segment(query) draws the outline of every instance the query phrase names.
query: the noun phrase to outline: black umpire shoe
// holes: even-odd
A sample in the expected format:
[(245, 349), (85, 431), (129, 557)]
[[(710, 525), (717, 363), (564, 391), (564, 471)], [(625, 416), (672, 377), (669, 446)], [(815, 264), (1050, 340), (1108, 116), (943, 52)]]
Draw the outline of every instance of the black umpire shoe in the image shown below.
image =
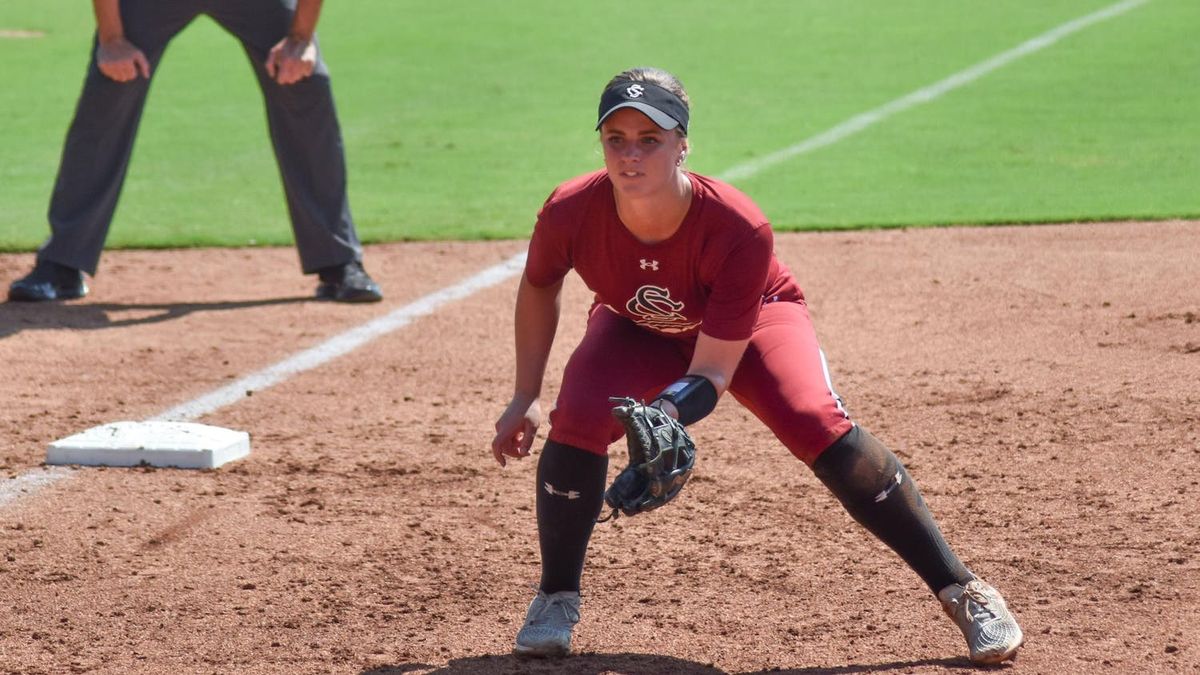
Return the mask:
[(316, 290), (316, 299), (351, 303), (382, 301), (382, 293), (380, 288), (368, 275), (359, 261), (325, 268), (318, 271), (320, 282)]
[(71, 267), (44, 260), (39, 260), (30, 274), (12, 283), (7, 296), (10, 301), (38, 302), (83, 298), (88, 292), (82, 272)]

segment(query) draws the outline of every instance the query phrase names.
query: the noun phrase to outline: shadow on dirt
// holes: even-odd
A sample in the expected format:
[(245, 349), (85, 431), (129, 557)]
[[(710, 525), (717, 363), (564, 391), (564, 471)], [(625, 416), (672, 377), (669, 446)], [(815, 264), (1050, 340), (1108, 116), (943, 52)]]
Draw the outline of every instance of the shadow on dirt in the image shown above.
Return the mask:
[(977, 672), (1002, 670), (1012, 664), (1006, 664), (999, 666), (980, 666), (972, 664), (966, 657), (952, 657), (948, 658), (911, 660), (829, 667), (796, 668), (784, 669), (772, 669), (740, 673), (736, 675), (847, 675), (865, 673), (910, 672), (916, 668), (927, 668), (952, 672)]
[(257, 307), (314, 302), (321, 302), (311, 297), (292, 297), (254, 300), (199, 303), (85, 303), (77, 304), (60, 302), (42, 303), (24, 303), (6, 302), (0, 305), (0, 339), (25, 331), (55, 329), (95, 330), (164, 322), (199, 312), (236, 310)]
[(714, 666), (672, 657), (646, 654), (623, 653), (619, 654), (579, 654), (566, 659), (523, 659), (508, 655), (489, 655), (452, 660), (443, 667), (415, 663), (378, 667), (362, 671), (361, 675), (403, 675), (420, 671), (426, 675), (462, 675), (546, 673), (574, 675), (598, 675), (604, 673), (620, 673), (624, 675), (782, 675), (843, 675), (897, 671), (901, 672), (921, 667), (952, 669), (976, 670), (965, 657), (900, 661), (832, 667), (821, 667), (790, 669), (772, 669), (743, 673), (730, 673)]

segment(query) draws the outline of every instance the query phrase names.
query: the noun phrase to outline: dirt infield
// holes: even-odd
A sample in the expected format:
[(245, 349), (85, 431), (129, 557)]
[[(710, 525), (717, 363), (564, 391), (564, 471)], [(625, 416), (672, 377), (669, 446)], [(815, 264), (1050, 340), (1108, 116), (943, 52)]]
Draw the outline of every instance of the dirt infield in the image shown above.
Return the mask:
[[(968, 671), (961, 638), (914, 574), (852, 522), (812, 475), (731, 399), (693, 429), (701, 450), (695, 482), (666, 510), (598, 527), (591, 549), (575, 658), (527, 663), (507, 655), (539, 569), (532, 507), (534, 459), (499, 469), (490, 458), (491, 425), (511, 394), (513, 278), (447, 306), (350, 354), (197, 420), (251, 432), (252, 455), (216, 471), (88, 469), (0, 504), (0, 673), (831, 673)], [(804, 286), (839, 391), (857, 420), (891, 445), (906, 462), (955, 548), (971, 567), (1006, 593), (1029, 638), (1011, 673), (1200, 672), (1200, 523), (1200, 222), (1169, 222), (778, 235), (777, 249)], [(41, 472), (46, 443), (99, 423), (150, 417), (507, 259), (523, 249), (521, 241), (484, 244), (398, 244), (370, 248), (367, 263), (388, 294), (381, 306), (347, 306), (307, 301), (313, 280), (299, 276), (292, 249), (107, 253), (90, 299), (52, 306), (0, 305), (0, 488)], [(550, 406), (565, 357), (580, 335), (589, 294), (572, 276), (544, 403)], [(0, 285), (28, 269), (32, 255), (0, 255)]]

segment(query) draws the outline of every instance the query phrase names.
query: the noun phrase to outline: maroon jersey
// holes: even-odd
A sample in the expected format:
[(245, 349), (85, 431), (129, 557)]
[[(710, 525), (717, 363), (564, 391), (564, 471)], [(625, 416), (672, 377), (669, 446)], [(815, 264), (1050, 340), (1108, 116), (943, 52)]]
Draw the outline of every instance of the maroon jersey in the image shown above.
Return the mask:
[(773, 253), (773, 233), (766, 217), (748, 197), (730, 185), (711, 178), (689, 173), (693, 188), (692, 202), (678, 230), (669, 239), (651, 244), (640, 243), (618, 218), (612, 184), (605, 169), (574, 178), (558, 186), (542, 207), (531, 239), (525, 273), (530, 283), (541, 288), (560, 280), (573, 267), (600, 303), (646, 329), (665, 335), (693, 336), (700, 331), (719, 340), (749, 339), (763, 301), (802, 301), (802, 293), (791, 274)]

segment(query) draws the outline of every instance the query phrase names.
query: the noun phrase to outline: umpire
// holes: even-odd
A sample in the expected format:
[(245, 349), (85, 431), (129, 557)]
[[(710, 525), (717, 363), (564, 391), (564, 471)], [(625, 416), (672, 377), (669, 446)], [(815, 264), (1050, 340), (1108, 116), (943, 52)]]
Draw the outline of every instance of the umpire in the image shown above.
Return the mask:
[(344, 151), (327, 69), (319, 53), (315, 33), (322, 0), (93, 0), (97, 28), (91, 62), (65, 144), (48, 214), (51, 235), (40, 248), (33, 272), (10, 285), (9, 300), (43, 301), (84, 297), (88, 291), (82, 273), (94, 276), (122, 186), (152, 76), (170, 40), (200, 14), (206, 14), (240, 41), (252, 64), (264, 97), (272, 144), (281, 173), (286, 200), (303, 273), (319, 275), (317, 298), (346, 302), (370, 302), (382, 300), (380, 288), (362, 268), (362, 250), (349, 209)]

